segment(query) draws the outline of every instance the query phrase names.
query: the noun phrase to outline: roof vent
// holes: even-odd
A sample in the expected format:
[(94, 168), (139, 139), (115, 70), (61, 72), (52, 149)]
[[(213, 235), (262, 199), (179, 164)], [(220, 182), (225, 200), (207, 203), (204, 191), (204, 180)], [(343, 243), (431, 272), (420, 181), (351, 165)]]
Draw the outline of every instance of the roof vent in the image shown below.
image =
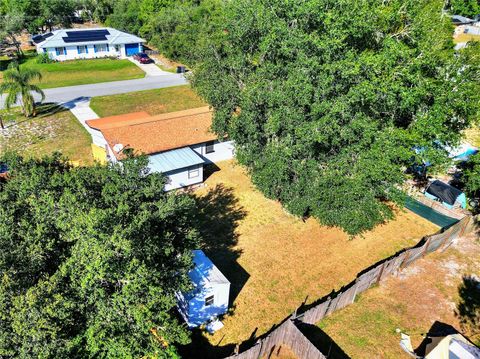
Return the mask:
[(124, 147), (123, 144), (117, 143), (119, 144), (117, 144), (113, 146), (113, 150), (118, 153), (123, 150)]

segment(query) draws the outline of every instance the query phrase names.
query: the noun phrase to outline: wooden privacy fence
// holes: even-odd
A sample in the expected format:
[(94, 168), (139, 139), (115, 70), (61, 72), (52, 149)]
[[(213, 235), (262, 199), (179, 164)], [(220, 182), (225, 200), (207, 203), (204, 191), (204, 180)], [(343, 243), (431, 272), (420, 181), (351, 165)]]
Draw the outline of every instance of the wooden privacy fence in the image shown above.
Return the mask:
[(298, 357), (308, 359), (327, 359), (303, 334), (294, 323), (290, 317), (263, 339), (258, 341), (253, 347), (239, 354), (236, 354), (228, 358), (243, 359), (256, 359), (265, 357), (266, 358), (278, 351), (282, 345), (286, 346)]
[(282, 345), (288, 346), (299, 359), (309, 359), (326, 358), (302, 333), (295, 324), (295, 320), (314, 325), (328, 315), (354, 302), (356, 295), (365, 291), (373, 285), (378, 283), (397, 271), (406, 267), (427, 254), (439, 250), (446, 250), (454, 241), (475, 230), (475, 221), (473, 217), (467, 216), (460, 221), (443, 232), (426, 237), (415, 246), (401, 251), (394, 255), (380, 262), (360, 273), (354, 281), (328, 296), (307, 307), (300, 308), (289, 318), (249, 349), (241, 353), (237, 353), (225, 359), (255, 359), (269, 356)]

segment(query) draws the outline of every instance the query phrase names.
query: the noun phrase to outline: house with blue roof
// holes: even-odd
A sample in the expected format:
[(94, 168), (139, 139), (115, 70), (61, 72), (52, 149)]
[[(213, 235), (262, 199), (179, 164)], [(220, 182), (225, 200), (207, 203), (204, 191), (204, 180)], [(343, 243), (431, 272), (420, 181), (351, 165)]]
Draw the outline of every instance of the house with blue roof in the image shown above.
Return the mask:
[(38, 53), (47, 53), (50, 58), (59, 61), (107, 57), (127, 57), (143, 51), (143, 44), (145, 40), (134, 35), (111, 28), (93, 28), (91, 29), (62, 29), (38, 35), (32, 37), (32, 41), (35, 45)]

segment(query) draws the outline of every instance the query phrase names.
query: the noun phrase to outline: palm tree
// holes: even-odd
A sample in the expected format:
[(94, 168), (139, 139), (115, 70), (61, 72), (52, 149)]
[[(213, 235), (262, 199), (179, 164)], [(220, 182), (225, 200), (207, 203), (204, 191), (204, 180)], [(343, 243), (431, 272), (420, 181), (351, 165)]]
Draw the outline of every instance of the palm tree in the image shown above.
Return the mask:
[(38, 70), (25, 67), (20, 67), (17, 62), (13, 62), (3, 74), (3, 81), (0, 85), (0, 95), (6, 93), (5, 107), (8, 109), (17, 102), (20, 93), (21, 97), (21, 102), (23, 113), (26, 117), (34, 116), (36, 115), (35, 102), (31, 92), (35, 92), (41, 95), (41, 101), (45, 100), (45, 95), (41, 89), (36, 85), (31, 83), (35, 79), (41, 80), (42, 76)]

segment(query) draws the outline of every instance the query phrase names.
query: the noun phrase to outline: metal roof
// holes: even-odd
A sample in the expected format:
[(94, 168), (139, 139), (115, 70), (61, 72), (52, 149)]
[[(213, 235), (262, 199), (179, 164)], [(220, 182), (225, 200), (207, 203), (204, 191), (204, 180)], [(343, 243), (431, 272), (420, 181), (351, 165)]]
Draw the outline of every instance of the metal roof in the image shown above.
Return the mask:
[[(37, 45), (41, 48), (71, 46), (93, 44), (103, 44), (107, 43), (111, 45), (134, 43), (143, 43), (145, 40), (134, 35), (130, 34), (111, 28), (93, 28), (91, 29), (64, 29), (52, 31), (50, 37), (44, 38), (49, 34), (43, 35), (38, 35), (39, 39), (43, 36), (44, 40)], [(90, 32), (94, 32), (105, 31), (106, 34), (103, 40), (85, 40), (84, 38), (80, 38), (78, 42), (66, 42), (63, 38), (68, 38), (72, 33), (79, 32)]]
[(190, 278), (196, 287), (207, 287), (213, 284), (231, 284), (228, 280), (205, 254), (202, 250), (193, 250), (194, 259), (193, 259), (195, 266), (189, 273)]
[(171, 171), (205, 163), (205, 161), (194, 151), (189, 147), (184, 147), (182, 148), (168, 151), (149, 156), (149, 163), (148, 167), (153, 171), (165, 173)]
[(453, 22), (455, 23), (466, 24), (474, 22), (474, 20), (460, 15), (452, 15), (451, 17)]

